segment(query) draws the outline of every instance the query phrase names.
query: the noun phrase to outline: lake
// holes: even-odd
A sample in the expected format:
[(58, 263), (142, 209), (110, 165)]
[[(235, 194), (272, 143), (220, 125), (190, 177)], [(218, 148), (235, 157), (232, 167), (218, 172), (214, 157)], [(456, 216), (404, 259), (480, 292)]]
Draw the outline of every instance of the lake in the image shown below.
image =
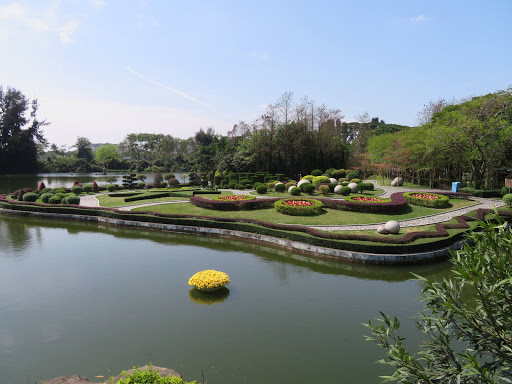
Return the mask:
[[(202, 371), (210, 384), (336, 382), (359, 383), (380, 383), (378, 376), (389, 372), (387, 368), (374, 362), (382, 357), (382, 350), (362, 337), (369, 332), (362, 324), (379, 316), (379, 310), (400, 317), (408, 344), (415, 345), (419, 337), (410, 318), (423, 308), (420, 302), (421, 283), (411, 279), (410, 271), (436, 279), (449, 274), (449, 264), (445, 262), (415, 266), (376, 266), (344, 263), (312, 258), (285, 250), (227, 239), (104, 226), (88, 223), (0, 215), (0, 383), (15, 384), (73, 374), (87, 376), (92, 382), (97, 375), (108, 377), (133, 366), (150, 363), (175, 369), (187, 379), (201, 380)], [(228, 293), (212, 298), (192, 295), (186, 281), (195, 273), (206, 268), (225, 271), (232, 278)]]

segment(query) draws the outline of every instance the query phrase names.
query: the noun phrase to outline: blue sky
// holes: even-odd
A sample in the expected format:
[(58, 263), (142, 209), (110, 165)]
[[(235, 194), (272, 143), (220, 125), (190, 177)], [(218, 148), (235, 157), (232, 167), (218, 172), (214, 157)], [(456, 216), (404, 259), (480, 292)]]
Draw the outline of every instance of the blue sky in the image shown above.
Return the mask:
[(128, 133), (141, 132), (164, 133), (183, 138), (190, 137), (200, 128), (212, 127), (223, 135), (239, 120), (252, 121), (285, 91), (293, 91), (296, 102), (305, 95), (319, 104), (341, 109), (347, 122), (364, 111), (392, 123), (415, 125), (417, 113), (427, 101), (441, 97), (458, 98), (492, 92), (512, 85), (512, 22), (512, 1), (497, 1), (291, 1), (140, 1), (118, 0), (0, 1), (0, 86), (13, 86), (40, 103), (40, 116), (51, 122), (44, 130), (49, 142), (71, 146), (79, 135), (87, 137), (93, 142), (120, 142)]

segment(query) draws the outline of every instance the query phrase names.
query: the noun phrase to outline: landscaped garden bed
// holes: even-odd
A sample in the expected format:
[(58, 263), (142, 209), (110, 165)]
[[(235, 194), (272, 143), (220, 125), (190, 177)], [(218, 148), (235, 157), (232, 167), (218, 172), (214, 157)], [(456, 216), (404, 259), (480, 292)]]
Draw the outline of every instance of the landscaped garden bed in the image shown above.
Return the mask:
[(403, 194), (409, 204), (418, 205), (434, 208), (445, 208), (449, 206), (449, 197), (440, 194), (424, 192), (407, 192)]
[(274, 206), (277, 212), (288, 215), (295, 216), (313, 216), (318, 215), (322, 212), (323, 204), (321, 201), (312, 199), (285, 199), (283, 200), (279, 200), (274, 203)]

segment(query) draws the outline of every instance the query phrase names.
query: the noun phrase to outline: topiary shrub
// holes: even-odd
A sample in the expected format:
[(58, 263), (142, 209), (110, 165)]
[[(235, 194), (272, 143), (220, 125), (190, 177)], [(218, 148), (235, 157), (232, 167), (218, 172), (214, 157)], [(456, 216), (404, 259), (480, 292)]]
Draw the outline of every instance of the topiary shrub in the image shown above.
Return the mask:
[(32, 192), (28, 192), (28, 193), (23, 194), (23, 201), (28, 202), (34, 202), (38, 199), (38, 195), (36, 193)]
[(115, 190), (116, 190), (116, 185), (112, 184), (110, 184), (106, 186), (106, 189), (110, 192), (111, 192)]
[(346, 171), (343, 169), (339, 169), (331, 172), (330, 177), (336, 178), (337, 179), (344, 178), (346, 174)]
[(250, 180), (245, 178), (246, 179), (241, 179), (239, 183), (239, 184), (246, 185), (251, 183), (251, 181)]
[[(288, 184), (285, 184), (287, 185), (280, 183), (282, 184), (279, 184), (275, 185), (274, 189), (276, 192), (283, 193), (287, 187)], [(291, 186), (294, 184), (290, 185)]]
[(309, 180), (307, 181), (312, 182), (315, 177), (316, 176), (311, 175), (307, 175), (301, 178), (303, 179), (300, 180)]
[(306, 184), (302, 184), (300, 188), (303, 192), (309, 194), (313, 194), (315, 190), (315, 186), (313, 184), (309, 183), (304, 183)]
[(324, 205), (321, 201), (312, 199), (282, 199), (284, 200), (279, 200), (274, 203), (274, 206), (277, 212), (288, 215), (297, 216), (311, 216), (320, 214)]
[(370, 190), (369, 191), (374, 189), (374, 185), (371, 183), (358, 183), (356, 187), (358, 192), (360, 193), (364, 193), (364, 191)]
[(331, 177), (332, 172), (336, 170), (335, 168), (329, 168), (323, 173), (325, 174), (329, 177)]
[(83, 190), (81, 186), (76, 185), (71, 188), (73, 194), (74, 193), (75, 195), (79, 195), (81, 194)]
[(58, 195), (53, 195), (55, 196), (50, 197), (48, 202), (51, 204), (60, 204), (62, 200), (62, 197)]
[(228, 184), (228, 188), (230, 189), (234, 189), (236, 188), (236, 184), (235, 182), (231, 182)]
[(65, 197), (61, 202), (63, 204), (79, 205), (80, 203), (80, 197), (78, 196), (67, 196), (69, 197)]
[(44, 183), (44, 182), (41, 181), (38, 187), (38, 190), (41, 191), (45, 189), (46, 187)]
[(99, 187), (96, 181), (95, 180), (92, 184), (92, 189), (94, 193), (98, 193), (99, 191)]
[[(263, 194), (267, 193), (267, 187), (264, 185), (260, 185), (256, 188), (256, 192), (259, 194)], [(278, 184), (278, 186), (279, 186), (283, 185), (283, 187), (285, 186), (282, 184)]]
[(350, 187), (346, 186), (342, 186), (340, 190), (339, 194), (343, 196), (346, 196), (350, 195), (351, 191), (352, 191)]
[(295, 181), (291, 181), (285, 184), (283, 185), (285, 185), (285, 189), (287, 190), (291, 187), (293, 186), (297, 186), (297, 183)]
[(161, 173), (156, 173), (153, 180), (153, 186), (156, 188), (160, 187), (163, 181), (163, 177)]
[(350, 182), (350, 183), (354, 183), (357, 184), (361, 183), (361, 179), (357, 178), (353, 178), (355, 179), (351, 179)]
[(87, 193), (91, 193), (93, 189), (92, 185), (87, 184), (89, 185), (84, 185), (83, 187), (83, 191)]
[(235, 188), (238, 190), (243, 190), (245, 189), (244, 185), (240, 184), (236, 184)]
[(329, 177), (325, 176), (318, 176), (314, 178), (312, 183), (315, 187), (316, 186), (321, 183), (325, 183), (329, 184), (330, 182), (330, 181)]
[(503, 201), (507, 204), (510, 206), (508, 207), (512, 207), (512, 194), (505, 194), (503, 197)]
[(293, 187), (290, 191), (290, 194), (293, 196), (300, 196), (301, 192), (301, 189), (297, 187)]
[(160, 188), (167, 188), (168, 185), (167, 182), (161, 182), (160, 184)]
[(347, 170), (346, 177), (349, 181), (350, 180), (357, 178), (359, 178), (359, 171), (355, 170), (349, 170), (348, 172)]
[(311, 174), (311, 175), (315, 177), (323, 175), (323, 172), (321, 171), (322, 170), (316, 169), (312, 171)]
[(41, 200), (42, 202), (47, 204), (48, 202), (49, 204), (49, 199), (53, 196), (55, 195), (52, 193), (43, 193), (41, 196)]
[(173, 173), (168, 173), (166, 174), (165, 174), (164, 178), (165, 180), (169, 180), (173, 178), (175, 178), (175, 174)]
[(327, 195), (329, 194), (329, 186), (327, 185), (321, 185), (318, 190), (319, 190), (319, 192), (326, 196)]

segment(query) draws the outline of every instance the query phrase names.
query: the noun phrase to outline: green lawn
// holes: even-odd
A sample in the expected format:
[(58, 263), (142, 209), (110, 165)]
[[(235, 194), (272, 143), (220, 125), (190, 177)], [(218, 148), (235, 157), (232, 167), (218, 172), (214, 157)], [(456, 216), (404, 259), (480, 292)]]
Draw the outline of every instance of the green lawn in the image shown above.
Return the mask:
[[(292, 198), (295, 197), (286, 192), (279, 193), (277, 192), (270, 192), (263, 194), (259, 194), (255, 191), (249, 193), (255, 196), (263, 196), (279, 198)], [(306, 194), (302, 193), (299, 197), (310, 198), (330, 198), (343, 199), (343, 196), (334, 194), (329, 194), (326, 196), (316, 191), (312, 194)], [(382, 189), (376, 189), (372, 191), (365, 191), (364, 195), (370, 195), (374, 196), (383, 194), (385, 191)], [(351, 194), (351, 196), (362, 195), (360, 194)]]
[[(183, 201), (188, 200), (188, 197), (165, 197), (153, 199), (140, 200), (136, 201), (126, 202), (123, 200), (127, 197), (111, 197), (106, 194), (96, 196), (100, 203), (100, 206), (105, 207), (117, 207), (133, 205), (137, 205), (145, 203), (159, 202), (172, 201)], [(199, 195), (203, 197), (214, 196), (227, 195), (231, 195), (232, 193), (228, 191), (222, 191), (220, 195), (217, 194), (213, 195)], [(192, 197), (192, 192), (183, 192), (176, 190), (175, 192), (188, 195), (190, 197)], [(153, 192), (144, 192), (138, 196), (150, 196)], [(158, 192), (169, 192), (169, 190), (162, 189), (164, 190), (158, 190)]]
[(453, 207), (445, 209), (436, 209), (418, 206), (409, 206), (406, 212), (398, 214), (386, 214), (364, 213), (326, 209), (321, 215), (308, 217), (294, 216), (290, 216), (275, 212), (274, 208), (263, 209), (251, 211), (221, 211), (199, 208), (189, 203), (177, 204), (166, 204), (134, 209), (134, 211), (150, 211), (169, 214), (187, 214), (205, 216), (211, 216), (227, 218), (243, 218), (252, 219), (276, 223), (292, 224), (313, 225), (338, 225), (378, 223), (390, 220), (401, 220), (414, 218), (442, 212), (455, 208), (459, 208), (476, 204), (472, 201), (455, 199), (451, 199), (450, 202)]

